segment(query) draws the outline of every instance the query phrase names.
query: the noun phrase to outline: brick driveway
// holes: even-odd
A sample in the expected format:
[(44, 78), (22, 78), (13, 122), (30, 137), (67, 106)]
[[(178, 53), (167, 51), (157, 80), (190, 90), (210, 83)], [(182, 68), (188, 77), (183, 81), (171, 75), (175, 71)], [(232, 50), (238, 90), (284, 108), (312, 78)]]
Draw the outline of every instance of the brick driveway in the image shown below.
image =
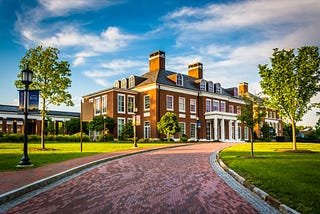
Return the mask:
[(46, 191), (10, 209), (7, 213), (259, 213), (256, 209), (233, 190), (215, 173), (210, 164), (210, 156), (213, 152), (233, 144), (226, 143), (208, 143), (168, 149), (131, 156), (107, 163)]

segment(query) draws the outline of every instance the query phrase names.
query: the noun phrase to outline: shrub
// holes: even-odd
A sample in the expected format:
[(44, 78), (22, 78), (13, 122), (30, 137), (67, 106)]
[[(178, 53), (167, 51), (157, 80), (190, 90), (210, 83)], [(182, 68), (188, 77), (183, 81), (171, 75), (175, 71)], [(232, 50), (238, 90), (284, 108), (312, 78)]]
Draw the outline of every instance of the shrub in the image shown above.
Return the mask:
[(136, 142), (139, 143), (148, 143), (149, 141), (149, 139), (147, 138), (141, 138)]
[(28, 135), (28, 140), (31, 141), (40, 141), (40, 136), (38, 135)]
[(184, 134), (180, 136), (180, 142), (184, 143), (188, 142), (188, 136), (185, 134)]
[(108, 134), (102, 135), (99, 136), (98, 141), (100, 142), (104, 142), (113, 141), (114, 139), (113, 135), (109, 133)]

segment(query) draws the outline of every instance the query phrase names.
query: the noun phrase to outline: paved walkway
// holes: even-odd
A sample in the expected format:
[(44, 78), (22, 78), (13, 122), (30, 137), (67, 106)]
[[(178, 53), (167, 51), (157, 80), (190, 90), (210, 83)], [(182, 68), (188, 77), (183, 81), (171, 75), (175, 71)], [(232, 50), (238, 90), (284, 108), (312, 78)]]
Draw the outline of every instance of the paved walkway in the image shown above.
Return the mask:
[[(230, 143), (209, 143), (207, 144), (197, 144), (189, 146), (160, 150), (119, 159), (98, 166), (53, 185), (46, 189), (42, 189), (23, 199), (13, 207), (5, 212), (8, 213), (57, 213), (260, 213), (265, 211), (269, 213), (275, 211), (262, 202), (253, 202), (239, 195), (240, 189), (233, 190), (219, 175), (214, 169), (210, 157), (214, 152), (231, 145)], [(87, 160), (79, 159), (75, 165)], [(68, 161), (63, 164), (72, 164)], [(44, 171), (40, 177), (45, 175)], [(41, 174), (39, 168), (38, 174)]]

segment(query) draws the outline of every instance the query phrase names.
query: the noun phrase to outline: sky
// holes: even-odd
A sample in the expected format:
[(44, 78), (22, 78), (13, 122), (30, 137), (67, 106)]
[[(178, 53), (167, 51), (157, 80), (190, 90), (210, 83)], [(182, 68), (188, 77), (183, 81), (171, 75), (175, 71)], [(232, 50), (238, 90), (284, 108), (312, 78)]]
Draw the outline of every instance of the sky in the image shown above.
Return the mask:
[[(112, 87), (114, 81), (132, 75), (139, 75), (148, 72), (149, 61), (149, 54), (158, 50), (166, 51), (166, 70), (187, 74), (187, 65), (196, 62), (204, 63), (204, 78), (219, 83), (225, 88), (237, 86), (239, 82), (248, 82), (250, 93), (257, 94), (262, 91), (258, 83), (261, 79), (258, 73), (258, 64), (269, 64), (274, 48), (285, 49), (314, 45), (319, 46), (320, 38), (320, 0), (202, 0), (89, 0), (0, 0), (0, 60), (1, 64), (0, 95), (0, 104), (18, 105), (18, 93), (14, 83), (19, 72), (19, 62), (29, 49), (39, 45), (55, 47), (60, 50), (59, 60), (70, 62), (72, 86), (68, 90), (72, 96), (75, 107), (51, 106), (51, 110), (80, 111), (80, 102), (81, 96)], [(316, 113), (320, 109), (313, 109), (304, 118), (300, 125), (306, 125), (313, 126), (318, 119)], [(320, 94), (313, 98), (311, 102), (320, 102)]]

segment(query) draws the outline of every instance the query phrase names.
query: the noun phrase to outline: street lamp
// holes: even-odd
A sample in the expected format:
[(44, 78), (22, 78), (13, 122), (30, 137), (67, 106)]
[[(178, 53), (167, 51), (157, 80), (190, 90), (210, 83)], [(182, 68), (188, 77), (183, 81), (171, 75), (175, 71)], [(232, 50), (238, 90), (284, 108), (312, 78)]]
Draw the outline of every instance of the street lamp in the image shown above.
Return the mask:
[(199, 120), (199, 117), (196, 117), (196, 122), (197, 136), (197, 141), (199, 141), (199, 129), (201, 128), (201, 124)]
[(134, 147), (137, 147), (136, 136), (136, 129), (137, 121), (136, 114), (138, 111), (138, 109), (136, 108), (134, 108), (134, 112), (133, 125), (134, 131), (133, 129), (134, 133)]
[(31, 162), (29, 161), (28, 152), (28, 138), (27, 140), (28, 133), (27, 135), (28, 129), (28, 89), (30, 84), (32, 84), (32, 80), (33, 72), (27, 67), (26, 69), (22, 70), (22, 80), (21, 82), (25, 85), (24, 98), (24, 146), (23, 155), (19, 164), (18, 167), (27, 167), (32, 166)]

